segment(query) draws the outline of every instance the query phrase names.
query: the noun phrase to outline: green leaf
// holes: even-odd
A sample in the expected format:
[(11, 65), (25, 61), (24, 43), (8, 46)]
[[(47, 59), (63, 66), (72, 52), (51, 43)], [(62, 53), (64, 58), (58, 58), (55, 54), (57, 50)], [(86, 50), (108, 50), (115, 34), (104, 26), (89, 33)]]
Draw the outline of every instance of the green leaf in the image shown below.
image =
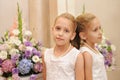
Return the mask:
[(8, 36), (9, 32), (8, 30), (7, 33), (6, 31), (4, 36), (6, 40), (8, 40)]
[(82, 14), (86, 13), (85, 12), (85, 5), (84, 3), (83, 8)]
[(110, 46), (107, 47), (108, 52), (110, 52), (112, 50)]
[(19, 4), (17, 2), (18, 10), (18, 28), (20, 32), (18, 36), (21, 41), (23, 42), (22, 31), (22, 12), (20, 11)]

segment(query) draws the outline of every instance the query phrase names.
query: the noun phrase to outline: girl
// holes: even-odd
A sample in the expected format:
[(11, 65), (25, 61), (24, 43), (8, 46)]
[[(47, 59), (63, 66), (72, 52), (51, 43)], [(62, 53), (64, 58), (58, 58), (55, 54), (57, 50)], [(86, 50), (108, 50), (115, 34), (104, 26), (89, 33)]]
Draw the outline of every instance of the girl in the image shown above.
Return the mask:
[(49, 49), (45, 50), (43, 57), (43, 70), (44, 80), (84, 80), (84, 66), (83, 57), (80, 53), (80, 51), (76, 49), (76, 48), (72, 46), (70, 42), (71, 42), (71, 39), (72, 41), (75, 35), (76, 23), (74, 17), (70, 14), (68, 13), (64, 13), (62, 14), (56, 18), (54, 25), (52, 28), (52, 31), (53, 37), (55, 41), (55, 43), (56, 43), (54, 48)]
[(83, 14), (77, 17), (76, 20), (78, 25), (77, 27), (76, 34), (76, 38), (73, 40), (78, 43), (75, 44), (74, 42), (75, 46), (79, 49), (80, 47), (80, 52), (84, 53), (83, 54), (85, 65), (85, 80), (107, 80), (106, 72), (104, 64), (104, 60), (103, 56), (98, 50), (95, 46), (95, 44), (101, 42), (102, 38), (101, 25), (97, 17), (92, 14), (88, 13), (84, 13), (86, 14)]

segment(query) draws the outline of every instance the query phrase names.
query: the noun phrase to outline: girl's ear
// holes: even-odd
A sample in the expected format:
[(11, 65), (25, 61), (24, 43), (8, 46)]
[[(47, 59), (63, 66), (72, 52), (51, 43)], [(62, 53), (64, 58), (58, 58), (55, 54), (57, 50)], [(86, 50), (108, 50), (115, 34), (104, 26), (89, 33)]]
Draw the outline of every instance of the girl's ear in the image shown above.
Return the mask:
[(82, 40), (86, 40), (86, 37), (85, 32), (80, 32), (79, 35)]
[(76, 35), (76, 33), (75, 32), (74, 32), (71, 38), (72, 41), (75, 37)]

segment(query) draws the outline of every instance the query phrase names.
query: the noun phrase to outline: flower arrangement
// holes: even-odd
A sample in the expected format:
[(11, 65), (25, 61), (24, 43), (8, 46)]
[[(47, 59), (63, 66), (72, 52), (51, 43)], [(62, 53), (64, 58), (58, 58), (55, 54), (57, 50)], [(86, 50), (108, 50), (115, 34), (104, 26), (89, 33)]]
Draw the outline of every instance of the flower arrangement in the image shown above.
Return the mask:
[[(0, 76), (6, 77), (8, 78), (9, 76), (9, 80), (20, 80), (20, 77), (18, 76), (23, 76), (31, 74), (35, 74), (40, 73), (42, 68), (41, 59), (41, 48), (42, 46), (40, 42), (35, 41), (32, 37), (32, 33), (28, 30), (25, 29), (25, 27), (23, 27), (22, 16), (22, 14), (19, 8), (19, 4), (18, 7), (18, 14), (17, 21), (15, 21), (13, 25), (10, 30), (11, 31), (7, 31), (3, 37), (1, 38), (0, 47)], [(31, 75), (30, 80), (36, 80), (35, 75)]]
[(115, 62), (114, 55), (114, 53), (113, 53), (116, 49), (114, 45), (106, 38), (103, 36), (103, 39), (101, 43), (100, 44), (99, 43), (97, 47), (99, 51), (103, 54), (105, 60), (104, 64), (105, 62), (105, 67), (108, 69), (112, 69), (113, 71)]

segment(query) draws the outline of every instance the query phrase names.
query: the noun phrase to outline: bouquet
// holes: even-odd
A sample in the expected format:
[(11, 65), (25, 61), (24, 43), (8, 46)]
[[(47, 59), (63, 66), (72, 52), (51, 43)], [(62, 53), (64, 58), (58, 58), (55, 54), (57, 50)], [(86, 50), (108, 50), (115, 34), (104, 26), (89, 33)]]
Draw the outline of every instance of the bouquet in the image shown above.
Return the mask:
[[(1, 38), (0, 45), (0, 76), (6, 77), (10, 77), (11, 79), (9, 80), (19, 80), (19, 76), (23, 76), (27, 75), (34, 74), (40, 73), (42, 69), (41, 58), (41, 47), (42, 47), (41, 43), (36, 41), (32, 38), (32, 34), (31, 31), (28, 30), (23, 27), (22, 16), (22, 14), (19, 8), (19, 4), (18, 7), (18, 15), (17, 19), (14, 23), (10, 30), (6, 32), (4, 36)], [(35, 80), (34, 76), (32, 75), (31, 78), (31, 80)]]
[(114, 52), (116, 49), (114, 45), (106, 38), (103, 36), (103, 39), (101, 43), (100, 44), (99, 43), (97, 47), (100, 52), (101, 52), (104, 57), (105, 61), (104, 64), (105, 62), (105, 67), (108, 69), (112, 69), (113, 70), (114, 69), (115, 61), (114, 56)]

